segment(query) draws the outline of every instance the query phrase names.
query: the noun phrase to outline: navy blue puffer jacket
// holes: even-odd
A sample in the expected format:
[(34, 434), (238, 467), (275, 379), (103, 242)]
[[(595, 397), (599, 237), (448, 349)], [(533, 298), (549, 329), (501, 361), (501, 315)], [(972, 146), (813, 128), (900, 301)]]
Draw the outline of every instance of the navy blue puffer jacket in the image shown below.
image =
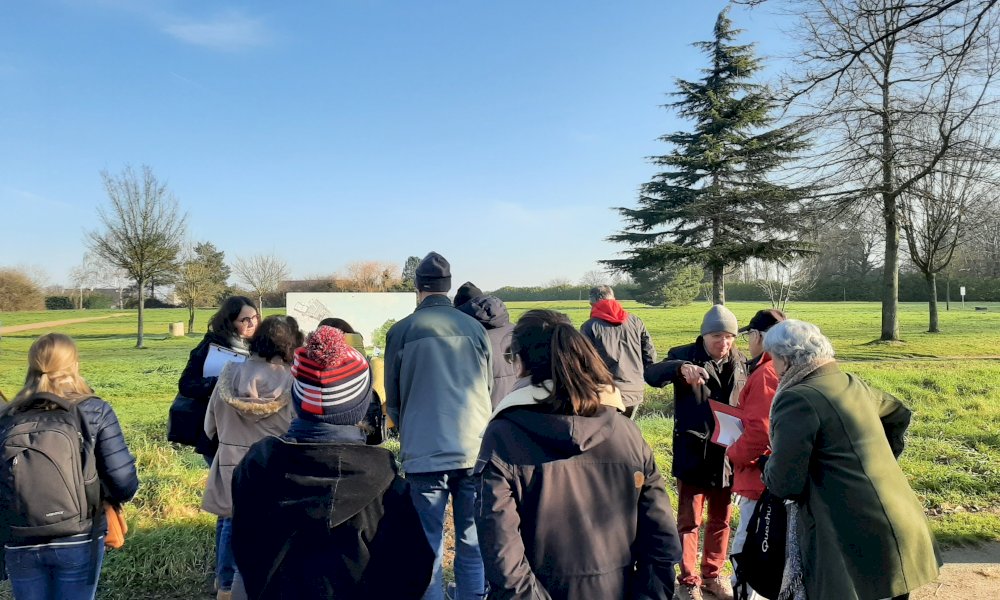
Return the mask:
[(117, 416), (109, 403), (99, 397), (91, 397), (79, 402), (78, 408), (86, 418), (95, 436), (95, 453), (99, 478), (102, 483), (104, 499), (114, 504), (120, 504), (132, 499), (138, 490), (139, 483), (134, 458), (127, 446)]

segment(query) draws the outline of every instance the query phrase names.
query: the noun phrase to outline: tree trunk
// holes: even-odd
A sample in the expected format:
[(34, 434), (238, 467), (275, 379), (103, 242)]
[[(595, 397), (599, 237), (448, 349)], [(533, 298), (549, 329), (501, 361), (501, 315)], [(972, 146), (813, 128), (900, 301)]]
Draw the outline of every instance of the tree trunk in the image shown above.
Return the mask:
[(257, 309), (258, 315), (262, 315), (263, 303), (262, 294), (258, 294), (258, 304)]
[(193, 332), (195, 319), (195, 306), (193, 301), (188, 304), (189, 313), (188, 332)]
[(939, 323), (936, 280), (936, 274), (932, 272), (925, 274), (927, 283), (929, 299), (929, 333), (939, 333)]
[(882, 91), (881, 135), (882, 139), (881, 157), (883, 216), (885, 224), (885, 247), (882, 298), (881, 333), (880, 339), (884, 341), (895, 341), (899, 339), (898, 320), (898, 310), (899, 232), (897, 216), (897, 197), (893, 189), (894, 179), (893, 164), (894, 160), (892, 138), (893, 130), (890, 95), (890, 86), (888, 61), (892, 58), (886, 57), (887, 64), (883, 74)]
[(884, 203), (883, 214), (885, 221), (886, 232), (885, 249), (885, 263), (883, 276), (882, 299), (882, 312), (881, 341), (894, 341), (899, 340), (898, 318), (899, 262), (899, 234), (897, 218), (897, 205), (895, 196), (888, 194), (884, 194)]
[(138, 301), (138, 323), (136, 348), (140, 349), (143, 348), (144, 326), (144, 291), (145, 281), (140, 279), (137, 283)]
[(713, 304), (725, 304), (724, 277), (724, 266), (713, 265), (712, 270), (712, 296)]

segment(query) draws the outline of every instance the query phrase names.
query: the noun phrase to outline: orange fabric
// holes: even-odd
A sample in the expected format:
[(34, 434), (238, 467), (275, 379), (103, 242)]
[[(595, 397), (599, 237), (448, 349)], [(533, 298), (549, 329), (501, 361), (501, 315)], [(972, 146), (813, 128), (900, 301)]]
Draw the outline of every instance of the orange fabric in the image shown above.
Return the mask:
[(726, 453), (733, 466), (734, 474), (732, 492), (750, 499), (758, 500), (764, 488), (757, 460), (769, 447), (770, 409), (779, 381), (770, 356), (765, 352), (740, 393), (739, 404), (744, 412), (744, 433), (728, 448)]
[(113, 549), (119, 549), (125, 544), (125, 535), (128, 531), (128, 527), (120, 507), (116, 507), (108, 503), (104, 503), (104, 507), (107, 521), (107, 533), (105, 537), (105, 547)]

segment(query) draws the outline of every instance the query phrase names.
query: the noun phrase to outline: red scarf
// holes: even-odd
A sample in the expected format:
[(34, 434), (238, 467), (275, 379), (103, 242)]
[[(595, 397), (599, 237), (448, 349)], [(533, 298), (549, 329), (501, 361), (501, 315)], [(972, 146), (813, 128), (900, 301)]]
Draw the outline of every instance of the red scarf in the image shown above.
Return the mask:
[(591, 318), (596, 318), (612, 324), (622, 324), (627, 320), (628, 314), (619, 302), (613, 299), (606, 299), (599, 301), (593, 305), (590, 314)]

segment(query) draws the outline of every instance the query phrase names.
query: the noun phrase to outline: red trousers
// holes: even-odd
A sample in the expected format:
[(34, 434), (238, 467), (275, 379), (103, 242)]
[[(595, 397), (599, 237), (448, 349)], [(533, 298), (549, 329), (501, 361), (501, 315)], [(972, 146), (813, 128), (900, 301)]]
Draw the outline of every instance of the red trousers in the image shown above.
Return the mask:
[[(729, 524), (732, 510), (730, 488), (704, 488), (678, 481), (678, 501), (677, 524), (682, 547), (682, 556), (680, 573), (677, 580), (681, 583), (691, 585), (699, 585), (703, 579), (711, 579), (719, 577), (727, 556), (730, 530)], [(708, 505), (708, 518), (705, 524), (704, 545), (701, 563), (700, 575), (695, 573), (698, 553), (699, 531), (702, 525), (703, 513), (706, 501)]]

